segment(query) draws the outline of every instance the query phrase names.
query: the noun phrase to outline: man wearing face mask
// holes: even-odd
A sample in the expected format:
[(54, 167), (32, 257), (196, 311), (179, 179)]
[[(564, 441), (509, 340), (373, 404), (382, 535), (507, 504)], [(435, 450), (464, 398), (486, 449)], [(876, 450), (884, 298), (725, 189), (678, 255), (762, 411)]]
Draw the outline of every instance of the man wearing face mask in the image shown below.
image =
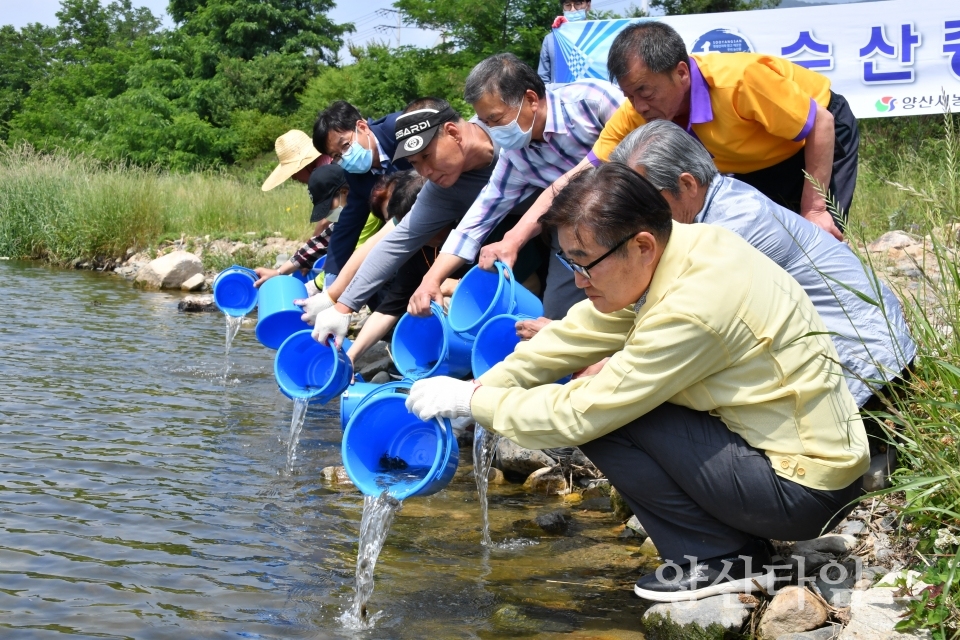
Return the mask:
[(561, 4), (563, 15), (556, 18), (552, 25), (552, 29), (545, 37), (542, 44), (537, 75), (546, 83), (556, 82), (555, 75), (554, 59), (558, 58), (560, 54), (557, 48), (554, 30), (560, 27), (564, 22), (575, 22), (587, 19), (587, 14), (591, 8), (591, 0), (563, 0)]
[[(347, 332), (351, 312), (359, 309), (413, 256), (441, 231), (452, 226), (464, 215), (487, 184), (501, 156), (501, 149), (491, 138), (489, 131), (476, 120), (466, 121), (445, 101), (437, 98), (424, 98), (411, 102), (395, 120), (396, 161), (403, 157), (410, 162), (418, 173), (429, 181), (420, 192), (409, 214), (372, 249), (349, 284), (338, 280), (319, 295), (312, 297), (304, 303), (304, 321), (315, 325), (313, 336), (318, 342), (325, 342), (332, 336), (339, 344)], [(520, 257), (515, 268), (515, 276), (522, 281), (538, 266), (539, 248), (533, 245), (530, 252)]]
[(354, 250), (369, 213), (369, 196), (379, 176), (411, 168), (406, 159), (393, 160), (396, 144), (393, 133), (395, 120), (400, 113), (393, 113), (376, 120), (365, 120), (354, 106), (344, 101), (336, 101), (319, 114), (313, 129), (313, 143), (315, 148), (331, 156), (345, 171), (349, 193), (346, 204), (331, 235), (325, 266), (327, 284), (331, 283)]
[[(475, 258), (491, 231), (516, 204), (551, 184), (578, 164), (591, 150), (607, 121), (611, 119), (623, 101), (621, 93), (609, 82), (591, 79), (547, 88), (534, 70), (512, 54), (504, 53), (487, 58), (473, 69), (466, 80), (464, 97), (474, 108), (480, 121), (487, 125), (493, 138), (504, 150), (489, 182), (443, 245), (440, 255), (412, 298), (407, 311), (415, 315), (428, 315), (431, 301), (441, 301), (440, 285), (452, 273)], [(563, 317), (569, 307), (585, 297), (575, 285), (572, 274), (551, 254), (543, 296), (545, 317), (556, 319)]]

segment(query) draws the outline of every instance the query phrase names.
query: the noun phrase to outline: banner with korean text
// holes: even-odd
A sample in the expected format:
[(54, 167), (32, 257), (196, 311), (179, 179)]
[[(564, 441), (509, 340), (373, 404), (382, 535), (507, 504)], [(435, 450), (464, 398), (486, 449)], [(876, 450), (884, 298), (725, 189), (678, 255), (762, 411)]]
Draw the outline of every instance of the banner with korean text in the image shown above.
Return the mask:
[(554, 61), (558, 83), (584, 78), (608, 78), (606, 63), (608, 51), (616, 35), (628, 24), (648, 19), (662, 20), (676, 29), (685, 40), (689, 53), (746, 51), (776, 55), (828, 76), (834, 92), (844, 95), (857, 118), (944, 113), (944, 91), (952, 112), (960, 112), (960, 0), (888, 0), (834, 5), (623, 20), (568, 22), (555, 31), (557, 46), (563, 59)]

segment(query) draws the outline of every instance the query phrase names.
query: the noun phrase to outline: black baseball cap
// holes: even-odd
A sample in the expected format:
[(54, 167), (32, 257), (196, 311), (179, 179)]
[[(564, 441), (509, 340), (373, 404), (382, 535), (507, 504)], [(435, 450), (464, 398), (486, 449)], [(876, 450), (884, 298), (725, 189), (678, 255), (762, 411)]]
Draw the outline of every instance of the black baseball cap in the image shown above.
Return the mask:
[(440, 126), (445, 123), (457, 120), (457, 114), (452, 108), (447, 107), (441, 110), (429, 108), (418, 109), (398, 116), (395, 123), (395, 136), (397, 147), (393, 157), (394, 161), (416, 154), (426, 147), (435, 136)]
[(314, 223), (326, 218), (330, 211), (332, 200), (346, 183), (346, 172), (341, 166), (332, 163), (315, 168), (310, 175), (308, 183), (308, 190), (314, 206), (311, 215), (310, 222)]

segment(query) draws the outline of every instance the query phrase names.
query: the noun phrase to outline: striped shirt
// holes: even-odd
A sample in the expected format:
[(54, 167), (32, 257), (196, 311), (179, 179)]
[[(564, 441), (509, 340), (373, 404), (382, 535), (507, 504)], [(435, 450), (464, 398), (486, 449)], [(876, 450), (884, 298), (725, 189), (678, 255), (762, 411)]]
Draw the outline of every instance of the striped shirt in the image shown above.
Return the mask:
[(300, 268), (312, 268), (313, 264), (322, 256), (326, 254), (329, 242), (329, 238), (333, 231), (335, 225), (329, 225), (318, 235), (311, 238), (290, 258), (290, 262), (294, 263)]
[(546, 93), (547, 113), (543, 141), (532, 141), (528, 147), (516, 150), (502, 150), (498, 163), (490, 179), (457, 227), (450, 233), (441, 250), (470, 262), (475, 259), (483, 242), (496, 225), (519, 203), (540, 188), (546, 188), (582, 161), (592, 149), (605, 125), (624, 101), (622, 93), (610, 83), (600, 80), (583, 80), (572, 83), (547, 85)]

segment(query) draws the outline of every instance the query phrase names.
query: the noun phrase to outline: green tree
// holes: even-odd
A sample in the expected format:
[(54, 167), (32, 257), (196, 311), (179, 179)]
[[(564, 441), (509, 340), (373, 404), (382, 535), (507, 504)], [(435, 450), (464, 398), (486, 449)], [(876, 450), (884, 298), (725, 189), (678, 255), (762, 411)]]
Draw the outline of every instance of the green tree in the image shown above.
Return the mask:
[(46, 76), (57, 42), (57, 31), (37, 23), (25, 26), (20, 31), (9, 25), (0, 27), (0, 140), (6, 139), (9, 120), (20, 110), (24, 99), (29, 93), (34, 84)]
[(738, 11), (760, 9), (773, 8), (779, 5), (782, 0), (651, 0), (650, 7), (663, 9), (667, 15), (695, 14)]
[(536, 67), (543, 38), (561, 9), (559, 3), (552, 0), (397, 0), (393, 5), (403, 12), (404, 22), (418, 27), (442, 31), (451, 48), (455, 47), (468, 55), (474, 63), (492, 54), (503, 52), (512, 52), (528, 63)]
[(343, 99), (357, 107), (365, 117), (376, 117), (402, 109), (409, 101), (428, 95), (446, 99), (462, 113), (468, 114), (472, 111), (462, 98), (464, 80), (472, 65), (465, 54), (408, 47), (389, 49), (384, 43), (362, 47), (351, 47), (351, 55), (357, 60), (354, 64), (338, 68), (326, 68), (315, 78), (311, 80), (301, 97), (301, 107), (297, 120), (298, 126), (310, 128), (317, 112), (336, 100)]
[(208, 39), (212, 47), (225, 56), (247, 60), (274, 52), (303, 54), (312, 58), (314, 62), (322, 61), (333, 62), (343, 42), (342, 35), (353, 30), (352, 24), (335, 25), (325, 13), (335, 6), (335, 0), (170, 0), (169, 12), (185, 34)]

